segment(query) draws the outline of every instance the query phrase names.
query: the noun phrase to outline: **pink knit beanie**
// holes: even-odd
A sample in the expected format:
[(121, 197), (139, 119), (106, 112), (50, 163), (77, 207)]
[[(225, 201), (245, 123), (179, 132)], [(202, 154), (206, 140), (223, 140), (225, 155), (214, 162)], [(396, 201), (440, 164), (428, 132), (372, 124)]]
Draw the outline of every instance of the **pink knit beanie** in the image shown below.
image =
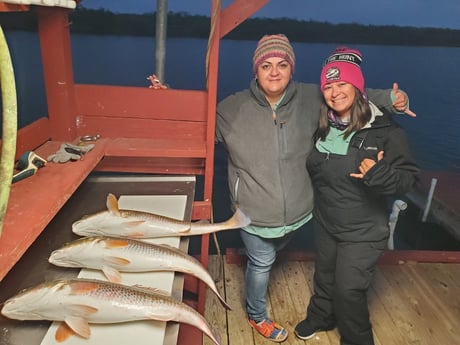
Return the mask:
[(339, 81), (348, 82), (357, 88), (364, 95), (364, 79), (360, 65), (362, 61), (362, 54), (357, 50), (346, 47), (337, 47), (334, 51), (324, 62), (320, 78), (321, 91), (323, 91), (326, 84)]
[(253, 57), (253, 67), (254, 73), (256, 73), (259, 65), (263, 63), (267, 59), (273, 57), (279, 57), (284, 59), (291, 65), (292, 74), (294, 73), (295, 63), (295, 56), (294, 51), (288, 39), (285, 35), (281, 34), (277, 34), (275, 35), (266, 35), (262, 37), (259, 41)]

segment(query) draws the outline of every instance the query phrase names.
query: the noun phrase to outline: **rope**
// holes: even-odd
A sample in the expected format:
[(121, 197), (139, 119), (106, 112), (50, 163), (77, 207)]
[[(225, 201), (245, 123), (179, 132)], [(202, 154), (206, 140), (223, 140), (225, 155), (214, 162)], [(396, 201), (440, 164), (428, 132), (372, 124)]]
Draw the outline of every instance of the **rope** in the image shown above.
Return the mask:
[(212, 14), (211, 19), (211, 27), (209, 36), (208, 40), (208, 44), (206, 56), (206, 85), (208, 89), (209, 79), (209, 67), (210, 51), (215, 39), (215, 33), (217, 20), (216, 19), (218, 16), (220, 12), (221, 6), (221, 0), (216, 0), (216, 5)]
[[(206, 55), (206, 86), (208, 89), (209, 79), (209, 69), (210, 51), (214, 41), (215, 37), (215, 32), (217, 20), (216, 19), (220, 13), (221, 5), (221, 0), (216, 0), (213, 12), (211, 18), (211, 27), (209, 36), (208, 41), (208, 45)], [(216, 233), (213, 233), (213, 240), (217, 250), (218, 256), (221, 257), (221, 252)], [(213, 213), (211, 210), (211, 223), (214, 223), (213, 217)]]

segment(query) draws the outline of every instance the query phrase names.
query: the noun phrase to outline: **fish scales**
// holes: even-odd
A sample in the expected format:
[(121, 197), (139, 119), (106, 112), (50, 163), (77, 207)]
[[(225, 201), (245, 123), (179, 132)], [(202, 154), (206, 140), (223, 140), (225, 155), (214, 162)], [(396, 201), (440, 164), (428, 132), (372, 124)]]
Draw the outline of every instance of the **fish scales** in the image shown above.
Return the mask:
[(118, 206), (118, 201), (114, 195), (109, 193), (107, 199), (107, 210), (84, 216), (72, 224), (72, 231), (78, 235), (83, 236), (91, 236), (102, 235), (129, 238), (154, 238), (176, 236), (185, 236), (202, 235), (224, 230), (238, 229), (249, 225), (252, 220), (239, 209), (237, 209), (231, 218), (223, 222), (216, 223), (188, 222), (180, 221), (176, 219), (140, 211), (124, 210), (120, 210)]
[(77, 331), (85, 329), (84, 324), (101, 323), (106, 324), (145, 320), (173, 321), (186, 323), (196, 327), (212, 339), (215, 344), (219, 345), (219, 341), (211, 330), (209, 325), (203, 316), (191, 307), (171, 297), (138, 287), (129, 287), (125, 285), (89, 279), (76, 279), (72, 280), (59, 280), (46, 282), (20, 292), (5, 302), (1, 312), (6, 317), (19, 320), (40, 320), (63, 321), (74, 331), (87, 339), (91, 334)]
[[(74, 297), (77, 302), (87, 297), (87, 302), (94, 303), (104, 309), (105, 313), (103, 318), (95, 314), (89, 317), (90, 321), (101, 323), (106, 323), (125, 322), (137, 320), (141, 317), (146, 316), (149, 308), (154, 307), (158, 309), (154, 312), (160, 315), (166, 315), (171, 314), (171, 309), (180, 306), (172, 297), (156, 294), (153, 291), (149, 293), (142, 289), (133, 287), (128, 288), (110, 283), (97, 283), (97, 288), (91, 289), (87, 289), (79, 287), (89, 282), (87, 280), (81, 281), (71, 281), (69, 285), (71, 289), (69, 296)], [(192, 308), (184, 304), (179, 307), (191, 311), (196, 312)], [(172, 315), (164, 319), (164, 321), (175, 320)], [(130, 313), (124, 312), (129, 309)], [(65, 281), (62, 287), (65, 288)], [(163, 312), (158, 311), (163, 310)]]
[(203, 265), (195, 258), (177, 248), (166, 245), (148, 243), (137, 240), (99, 236), (81, 238), (65, 244), (60, 248), (52, 252), (49, 258), (49, 262), (57, 266), (86, 268), (102, 270), (104, 274), (110, 281), (120, 283), (122, 279), (120, 272), (177, 271), (191, 275), (203, 281), (216, 295), (225, 307), (231, 308), (219, 293), (213, 279)]

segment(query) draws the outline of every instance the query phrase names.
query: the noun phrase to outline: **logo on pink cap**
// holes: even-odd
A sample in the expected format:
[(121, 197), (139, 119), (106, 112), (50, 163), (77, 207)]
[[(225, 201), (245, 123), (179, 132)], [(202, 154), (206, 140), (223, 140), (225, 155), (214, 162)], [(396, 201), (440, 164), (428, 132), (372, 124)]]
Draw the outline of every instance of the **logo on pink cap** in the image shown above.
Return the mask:
[(339, 81), (343, 81), (351, 84), (357, 88), (364, 95), (364, 78), (360, 67), (362, 60), (362, 56), (360, 52), (346, 47), (339, 47), (325, 60), (320, 78), (321, 90), (323, 90), (326, 84)]

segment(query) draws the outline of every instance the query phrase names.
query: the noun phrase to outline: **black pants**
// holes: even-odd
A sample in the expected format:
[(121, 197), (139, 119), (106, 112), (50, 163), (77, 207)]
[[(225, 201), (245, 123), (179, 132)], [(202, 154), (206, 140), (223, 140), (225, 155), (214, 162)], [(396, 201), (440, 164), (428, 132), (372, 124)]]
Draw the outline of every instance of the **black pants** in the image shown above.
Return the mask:
[(375, 242), (342, 242), (328, 234), (319, 224), (315, 221), (315, 235), (316, 255), (314, 281), (314, 293), (307, 309), (307, 317), (312, 323), (321, 327), (336, 322), (341, 336), (341, 345), (374, 345), (372, 327), (370, 322), (367, 298), (367, 291), (371, 283), (375, 270), (376, 263), (386, 247), (387, 239), (380, 240)]

